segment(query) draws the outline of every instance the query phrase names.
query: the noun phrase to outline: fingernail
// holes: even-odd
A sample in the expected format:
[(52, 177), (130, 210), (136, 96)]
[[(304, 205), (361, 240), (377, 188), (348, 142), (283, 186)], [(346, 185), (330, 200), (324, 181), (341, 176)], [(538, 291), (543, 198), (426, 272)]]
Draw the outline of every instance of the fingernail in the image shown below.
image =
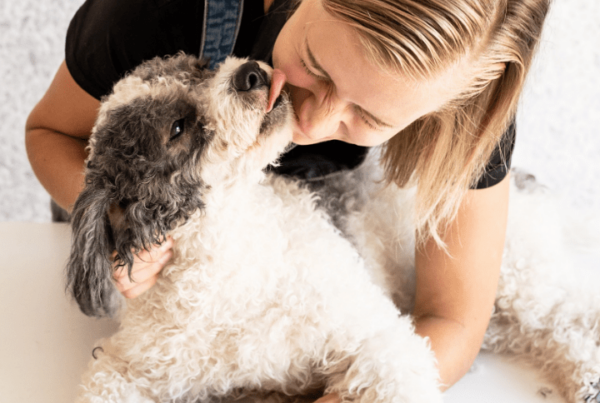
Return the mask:
[(331, 393), (333, 394), (328, 394), (322, 397), (315, 401), (315, 403), (338, 403), (341, 401), (336, 393)]

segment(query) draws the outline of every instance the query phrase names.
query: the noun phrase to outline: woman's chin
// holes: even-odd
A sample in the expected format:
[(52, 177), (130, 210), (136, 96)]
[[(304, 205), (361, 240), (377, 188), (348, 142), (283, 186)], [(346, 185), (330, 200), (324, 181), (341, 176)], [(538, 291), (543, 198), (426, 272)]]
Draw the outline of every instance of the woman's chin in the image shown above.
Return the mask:
[(302, 145), (300, 146), (315, 144), (306, 140), (308, 139), (295, 137), (292, 140), (293, 143), (297, 145)]
[(310, 145), (328, 141), (332, 139), (330, 138), (322, 138), (314, 139), (307, 136), (302, 132), (298, 130), (294, 130), (292, 141), (294, 144), (301, 145)]
[(310, 141), (313, 139), (310, 139), (300, 132), (296, 130), (295, 130), (293, 134), (292, 141), (294, 144), (301, 145), (305, 145), (314, 144)]

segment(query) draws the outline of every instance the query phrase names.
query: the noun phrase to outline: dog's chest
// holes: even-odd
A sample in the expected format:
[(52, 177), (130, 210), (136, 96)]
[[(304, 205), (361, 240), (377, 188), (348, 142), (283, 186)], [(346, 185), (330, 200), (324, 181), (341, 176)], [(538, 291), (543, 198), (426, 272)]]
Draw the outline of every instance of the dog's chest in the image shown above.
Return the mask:
[(357, 260), (356, 253), (350, 245), (315, 207), (313, 196), (293, 183), (281, 182), (275, 185), (260, 185), (236, 188), (220, 193), (213, 193), (204, 212), (196, 214), (188, 223), (173, 232), (176, 244), (174, 263), (163, 270), (163, 277), (152, 292), (154, 304), (163, 306), (166, 312), (164, 320), (171, 321), (179, 317), (217, 327), (225, 324), (239, 331), (242, 327), (275, 329), (287, 326), (286, 320), (277, 318), (325, 317), (327, 313), (315, 311), (334, 304), (324, 302), (332, 293), (332, 285), (341, 284), (340, 278), (353, 284), (345, 285), (348, 289), (356, 287), (358, 292), (365, 282), (364, 268)]
[[(136, 333), (123, 338), (135, 342), (130, 351), (155, 351), (159, 345), (162, 351), (185, 352), (186, 372), (190, 362), (198, 366), (198, 372), (217, 371), (235, 375), (235, 379), (272, 379), (273, 373), (256, 374), (258, 368), (269, 368), (279, 374), (302, 373), (293, 367), (308, 369), (321, 357), (330, 337), (350, 328), (358, 340), (383, 324), (385, 316), (396, 317), (395, 308), (371, 282), (363, 264), (352, 247), (314, 206), (313, 196), (297, 187), (280, 185), (277, 191), (270, 187), (237, 192), (209, 202), (221, 201), (212, 210), (208, 201), (206, 211), (195, 215), (188, 223), (173, 232), (176, 244), (176, 252), (173, 263), (164, 269), (160, 281), (148, 293), (132, 301), (123, 334)], [(161, 353), (156, 356), (156, 367), (165, 360)], [(167, 371), (176, 371), (179, 367), (174, 364)]]
[[(256, 185), (252, 187), (233, 189), (226, 194), (217, 194), (207, 200), (206, 211), (196, 214), (184, 225), (173, 232), (175, 243), (175, 254), (172, 264), (165, 268), (157, 288), (161, 290), (156, 299), (171, 299), (179, 301), (173, 308), (179, 310), (183, 304), (195, 309), (201, 306), (234, 320), (231, 308), (239, 305), (245, 308), (239, 316), (248, 319), (254, 313), (258, 316), (263, 315), (265, 308), (276, 301), (283, 302), (287, 299), (298, 300), (315, 297), (314, 292), (314, 272), (319, 270), (307, 261), (315, 252), (315, 241), (322, 237), (324, 228), (328, 236), (337, 237), (333, 229), (320, 213), (316, 213), (310, 200), (287, 200), (277, 195), (270, 186)], [(309, 205), (301, 206), (308, 201)]]

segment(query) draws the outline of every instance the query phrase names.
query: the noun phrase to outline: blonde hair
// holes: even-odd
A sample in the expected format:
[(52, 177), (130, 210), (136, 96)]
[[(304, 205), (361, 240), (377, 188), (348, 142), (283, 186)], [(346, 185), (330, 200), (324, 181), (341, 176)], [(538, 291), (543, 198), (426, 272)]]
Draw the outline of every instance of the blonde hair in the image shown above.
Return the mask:
[(453, 219), (467, 190), (474, 185), (485, 171), (486, 164), (505, 131), (514, 118), (516, 106), (536, 47), (549, 6), (549, 0), (322, 0), (323, 7), (329, 13), (347, 23), (355, 30), (368, 58), (378, 67), (415, 78), (431, 78), (469, 54), (473, 56), (475, 73), (468, 87), (455, 99), (442, 109), (418, 119), (387, 142), (382, 156), (387, 180), (401, 186), (417, 182), (416, 224), (418, 246), (431, 237), (441, 246), (445, 247), (441, 234)]

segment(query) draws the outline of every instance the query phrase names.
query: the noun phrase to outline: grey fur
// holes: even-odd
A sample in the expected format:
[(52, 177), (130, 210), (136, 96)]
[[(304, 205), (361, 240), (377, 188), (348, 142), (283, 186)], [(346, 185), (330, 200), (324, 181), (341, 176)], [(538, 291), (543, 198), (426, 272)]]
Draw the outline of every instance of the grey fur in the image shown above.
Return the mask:
[[(118, 307), (118, 293), (112, 283), (113, 260), (110, 253), (117, 251), (114, 261), (119, 266), (126, 266), (131, 277), (134, 254), (153, 245), (164, 242), (167, 232), (188, 219), (192, 213), (203, 206), (202, 195), (204, 187), (199, 177), (199, 167), (206, 144), (211, 141), (212, 134), (205, 130), (203, 124), (204, 114), (202, 105), (187, 88), (200, 87), (213, 74), (206, 69), (206, 64), (190, 56), (179, 55), (166, 60), (156, 58), (143, 64), (131, 73), (130, 77), (138, 77), (151, 86), (160, 86), (160, 78), (169, 77), (184, 82), (185, 86), (173, 86), (157, 92), (158, 96), (142, 96), (108, 111), (105, 119), (99, 119), (93, 133), (92, 148), (86, 167), (85, 187), (74, 206), (71, 222), (73, 233), (72, 247), (67, 269), (67, 287), (87, 316), (114, 316)], [(172, 125), (184, 118), (184, 133), (170, 141)], [(103, 102), (111, 102), (109, 96)]]
[[(71, 252), (67, 267), (67, 287), (85, 314), (92, 316), (112, 316), (117, 312), (121, 299), (112, 282), (113, 266), (126, 267), (130, 277), (135, 254), (154, 245), (163, 243), (169, 231), (182, 224), (196, 211), (203, 208), (203, 193), (208, 187), (201, 178), (203, 157), (212, 143), (221, 145), (228, 140), (215, 136), (224, 121), (220, 111), (209, 105), (208, 99), (216, 96), (215, 88), (230, 87), (224, 92), (236, 106), (233, 116), (264, 109), (265, 99), (254, 91), (237, 92), (233, 88), (230, 76), (234, 71), (223, 70), (221, 77), (206, 68), (208, 64), (192, 56), (179, 54), (166, 59), (156, 58), (144, 63), (115, 85), (114, 92), (103, 100), (90, 142), (85, 174), (85, 186), (74, 206), (71, 218), (73, 236)], [(289, 116), (287, 95), (278, 100), (287, 108), (277, 108), (261, 117), (259, 133), (266, 136)]]

